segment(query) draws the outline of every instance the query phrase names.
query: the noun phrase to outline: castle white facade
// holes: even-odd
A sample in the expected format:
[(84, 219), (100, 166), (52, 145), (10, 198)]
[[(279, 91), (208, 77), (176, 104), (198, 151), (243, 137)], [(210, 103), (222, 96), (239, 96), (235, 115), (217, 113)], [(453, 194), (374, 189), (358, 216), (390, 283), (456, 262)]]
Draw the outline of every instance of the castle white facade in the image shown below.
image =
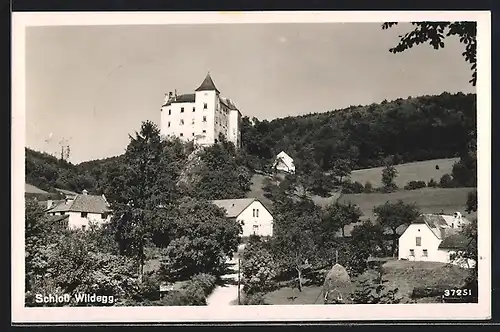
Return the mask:
[(198, 145), (210, 145), (216, 143), (220, 133), (224, 134), (227, 140), (232, 142), (237, 148), (241, 147), (241, 131), (240, 127), (241, 119), (241, 113), (235, 106), (230, 99), (221, 97), (219, 91), (208, 73), (201, 85), (196, 89), (194, 93), (177, 95), (171, 92), (167, 95), (161, 109), (161, 123), (160, 128), (162, 136), (171, 137), (177, 137), (184, 141), (193, 141)]

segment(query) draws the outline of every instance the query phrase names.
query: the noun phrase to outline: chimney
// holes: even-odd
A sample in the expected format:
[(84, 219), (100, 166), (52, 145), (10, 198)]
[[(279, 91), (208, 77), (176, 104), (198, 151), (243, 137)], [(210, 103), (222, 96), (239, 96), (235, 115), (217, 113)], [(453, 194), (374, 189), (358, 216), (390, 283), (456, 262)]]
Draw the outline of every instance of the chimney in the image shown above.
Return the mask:
[(88, 191), (84, 189), (82, 192), (83, 195), (87, 195), (88, 193)]

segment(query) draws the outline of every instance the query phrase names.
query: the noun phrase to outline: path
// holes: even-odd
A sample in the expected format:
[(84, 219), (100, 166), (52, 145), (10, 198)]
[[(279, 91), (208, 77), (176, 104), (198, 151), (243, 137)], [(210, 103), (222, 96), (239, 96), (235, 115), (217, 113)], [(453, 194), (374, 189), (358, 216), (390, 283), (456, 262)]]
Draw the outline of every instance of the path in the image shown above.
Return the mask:
[(212, 293), (207, 299), (207, 305), (218, 306), (229, 306), (234, 305), (234, 302), (236, 302), (238, 297), (238, 260), (237, 255), (227, 262), (231, 267), (233, 273), (227, 274), (222, 278), (228, 283), (221, 286), (217, 286)]

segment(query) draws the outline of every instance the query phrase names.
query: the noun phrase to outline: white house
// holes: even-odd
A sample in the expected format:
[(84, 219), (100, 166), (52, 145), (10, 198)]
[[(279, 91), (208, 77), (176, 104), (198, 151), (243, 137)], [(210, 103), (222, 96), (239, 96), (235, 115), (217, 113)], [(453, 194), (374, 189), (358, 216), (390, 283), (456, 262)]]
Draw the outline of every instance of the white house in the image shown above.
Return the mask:
[(399, 249), (398, 258), (407, 260), (418, 261), (430, 261), (456, 264), (465, 267), (472, 267), (475, 263), (472, 261), (456, 261), (454, 258), (458, 252), (465, 249), (469, 242), (467, 238), (460, 233), (462, 227), (469, 222), (458, 212), (451, 216), (447, 215), (425, 214), (420, 215), (416, 220), (409, 225), (399, 238)]
[(237, 148), (241, 146), (241, 131), (240, 127), (241, 119), (241, 113), (230, 99), (221, 97), (219, 91), (216, 87), (210, 75), (208, 73), (203, 82), (193, 93), (177, 95), (177, 92), (170, 92), (165, 96), (165, 100), (161, 110), (161, 119), (160, 130), (162, 135), (168, 137), (177, 137), (184, 141), (193, 141), (199, 146), (210, 145), (216, 143), (220, 133), (224, 134), (227, 140), (233, 142)]
[(60, 215), (70, 215), (67, 222), (69, 229), (81, 229), (86, 230), (91, 222), (96, 224), (101, 225), (111, 220), (111, 212), (109, 204), (104, 196), (89, 195), (85, 189), (82, 194), (78, 194), (73, 198), (69, 198), (51, 208), (47, 212), (48, 214), (53, 216)]
[(212, 203), (226, 210), (227, 217), (231, 218), (242, 224), (243, 232), (242, 236), (247, 237), (251, 235), (268, 236), (272, 236), (273, 232), (273, 217), (269, 211), (258, 199), (252, 198), (246, 198), (242, 199), (238, 199), (216, 200)]
[(287, 154), (283, 151), (281, 151), (276, 157), (273, 167), (277, 170), (289, 173), (295, 173), (295, 167), (293, 159)]

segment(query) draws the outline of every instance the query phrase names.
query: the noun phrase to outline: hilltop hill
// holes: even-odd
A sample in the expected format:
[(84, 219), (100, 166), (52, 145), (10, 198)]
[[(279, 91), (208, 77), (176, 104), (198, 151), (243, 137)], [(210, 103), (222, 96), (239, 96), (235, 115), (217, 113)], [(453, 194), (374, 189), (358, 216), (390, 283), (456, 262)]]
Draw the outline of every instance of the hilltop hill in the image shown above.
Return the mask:
[(262, 164), (269, 164), (277, 153), (283, 150), (294, 158), (297, 170), (305, 169), (310, 170), (317, 166), (323, 171), (335, 171), (347, 163), (350, 169), (361, 169), (382, 166), (388, 156), (392, 156), (395, 164), (443, 158), (454, 158), (459, 156), (471, 138), (470, 133), (476, 129), (476, 95), (459, 93), (455, 94), (443, 93), (437, 96), (428, 96), (412, 97), (363, 106), (352, 106), (341, 110), (261, 121), (244, 117), (242, 125), (242, 140), (248, 153), (259, 158)]

